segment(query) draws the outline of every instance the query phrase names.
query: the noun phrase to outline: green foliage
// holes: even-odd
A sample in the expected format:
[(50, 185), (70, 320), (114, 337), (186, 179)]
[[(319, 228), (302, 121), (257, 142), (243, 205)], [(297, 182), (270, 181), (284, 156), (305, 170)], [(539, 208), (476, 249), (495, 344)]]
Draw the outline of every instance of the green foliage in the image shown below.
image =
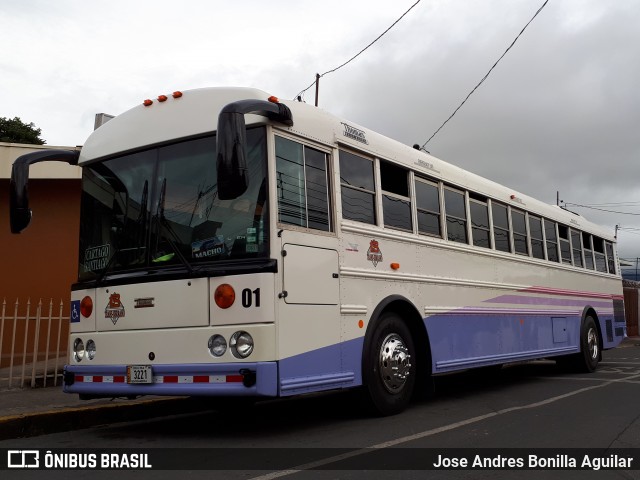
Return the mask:
[(0, 117), (0, 142), (14, 143), (33, 144), (42, 145), (46, 143), (41, 137), (40, 139), (41, 129), (35, 127), (34, 123), (27, 124), (21, 121), (21, 119), (17, 117), (10, 119), (4, 117)]

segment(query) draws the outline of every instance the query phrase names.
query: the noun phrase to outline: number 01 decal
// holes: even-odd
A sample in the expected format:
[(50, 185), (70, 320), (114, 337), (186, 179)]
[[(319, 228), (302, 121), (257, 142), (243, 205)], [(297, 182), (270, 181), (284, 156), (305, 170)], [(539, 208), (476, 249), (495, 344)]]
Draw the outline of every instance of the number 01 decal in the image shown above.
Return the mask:
[(244, 308), (249, 308), (253, 306), (260, 307), (260, 288), (253, 290), (246, 288), (242, 292), (242, 304)]

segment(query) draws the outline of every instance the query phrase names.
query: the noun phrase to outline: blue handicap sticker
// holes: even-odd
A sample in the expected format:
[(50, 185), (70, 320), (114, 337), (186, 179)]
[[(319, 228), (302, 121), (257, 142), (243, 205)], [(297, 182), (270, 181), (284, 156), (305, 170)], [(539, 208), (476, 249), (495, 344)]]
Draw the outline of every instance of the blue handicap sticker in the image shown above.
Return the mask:
[(78, 300), (76, 301), (72, 301), (71, 304), (70, 322), (73, 323), (80, 322), (80, 303), (82, 303)]

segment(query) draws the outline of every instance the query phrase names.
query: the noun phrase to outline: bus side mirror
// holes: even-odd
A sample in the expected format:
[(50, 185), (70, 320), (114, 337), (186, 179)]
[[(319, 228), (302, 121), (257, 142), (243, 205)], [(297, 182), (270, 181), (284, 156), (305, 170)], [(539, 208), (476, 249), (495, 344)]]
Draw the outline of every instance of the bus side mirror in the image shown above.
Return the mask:
[(218, 119), (216, 167), (217, 171), (218, 198), (222, 200), (231, 200), (237, 198), (247, 190), (249, 181), (246, 153), (246, 128), (244, 114), (251, 113), (261, 115), (289, 126), (293, 126), (292, 113), (285, 104), (259, 100), (241, 100), (226, 105), (219, 114)]
[(29, 166), (32, 164), (45, 161), (60, 161), (68, 163), (71, 165), (77, 165), (79, 155), (79, 151), (75, 150), (43, 150), (20, 156), (13, 164), (12, 168), (10, 184), (10, 222), (11, 232), (15, 234), (19, 233), (29, 225), (32, 215), (29, 205), (28, 190)]
[(248, 178), (246, 152), (246, 130), (244, 118), (244, 114), (233, 112), (222, 111), (219, 116), (218, 122), (217, 145), (217, 157), (216, 162), (217, 172), (218, 198), (222, 200), (229, 200), (237, 198), (243, 194), (248, 188)]

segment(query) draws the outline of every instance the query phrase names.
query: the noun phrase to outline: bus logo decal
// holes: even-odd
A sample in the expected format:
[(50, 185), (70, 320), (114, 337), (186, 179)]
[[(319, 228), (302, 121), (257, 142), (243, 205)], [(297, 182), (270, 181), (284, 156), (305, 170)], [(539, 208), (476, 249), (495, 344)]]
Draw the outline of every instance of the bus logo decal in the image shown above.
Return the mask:
[(110, 318), (112, 322), (115, 326), (119, 319), (125, 316), (125, 310), (123, 305), (120, 299), (120, 294), (114, 292), (109, 298), (109, 302), (105, 310), (105, 318)]
[(366, 138), (364, 131), (351, 126), (343, 122), (344, 130), (343, 135), (346, 137), (364, 144), (369, 144)]
[(377, 264), (383, 260), (383, 256), (381, 251), (379, 247), (379, 242), (376, 240), (371, 240), (369, 248), (367, 252), (367, 260), (372, 262), (375, 268)]

